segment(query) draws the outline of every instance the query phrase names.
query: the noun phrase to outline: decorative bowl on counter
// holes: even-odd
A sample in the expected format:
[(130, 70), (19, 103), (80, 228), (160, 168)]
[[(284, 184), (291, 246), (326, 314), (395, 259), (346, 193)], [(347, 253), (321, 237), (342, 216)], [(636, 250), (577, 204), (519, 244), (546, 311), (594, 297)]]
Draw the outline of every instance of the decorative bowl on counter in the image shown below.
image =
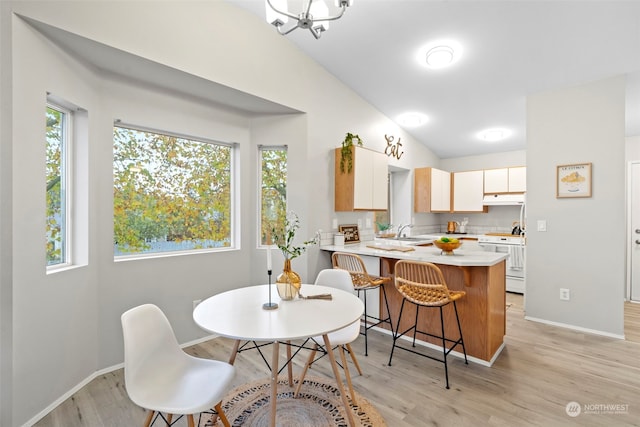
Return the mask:
[(433, 240), (433, 244), (442, 251), (442, 254), (447, 255), (453, 255), (453, 251), (461, 246), (462, 241), (456, 239), (454, 242), (448, 241), (442, 241), (441, 239)]

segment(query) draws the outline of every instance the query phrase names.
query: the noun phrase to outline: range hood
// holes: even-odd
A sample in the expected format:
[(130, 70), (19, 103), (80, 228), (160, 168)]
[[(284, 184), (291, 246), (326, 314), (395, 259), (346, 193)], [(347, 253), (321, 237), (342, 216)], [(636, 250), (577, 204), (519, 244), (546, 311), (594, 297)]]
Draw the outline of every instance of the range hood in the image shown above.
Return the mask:
[(484, 196), (483, 201), (483, 205), (488, 206), (513, 205), (521, 205), (525, 202), (524, 194), (489, 194)]

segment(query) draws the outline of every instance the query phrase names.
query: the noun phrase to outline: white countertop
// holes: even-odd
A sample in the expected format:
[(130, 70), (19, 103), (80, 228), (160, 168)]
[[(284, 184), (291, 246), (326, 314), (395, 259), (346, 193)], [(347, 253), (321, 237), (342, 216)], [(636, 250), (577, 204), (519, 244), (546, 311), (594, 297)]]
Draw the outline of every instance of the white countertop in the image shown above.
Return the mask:
[[(328, 245), (324, 245), (319, 248), (322, 250), (334, 252), (338, 251), (367, 256), (372, 256), (384, 258), (402, 259), (431, 262), (431, 263), (456, 266), (491, 266), (499, 263), (508, 257), (508, 253), (491, 252), (478, 250), (476, 246), (469, 246), (473, 248), (466, 251), (464, 242), (459, 249), (455, 250), (453, 255), (442, 255), (440, 250), (434, 246), (410, 246), (415, 250), (406, 252), (376, 249), (367, 247), (367, 245), (384, 244), (379, 241), (367, 241), (355, 244), (347, 244), (343, 246)], [(385, 244), (393, 245), (393, 241)], [(408, 246), (402, 245), (396, 245), (406, 248)]]

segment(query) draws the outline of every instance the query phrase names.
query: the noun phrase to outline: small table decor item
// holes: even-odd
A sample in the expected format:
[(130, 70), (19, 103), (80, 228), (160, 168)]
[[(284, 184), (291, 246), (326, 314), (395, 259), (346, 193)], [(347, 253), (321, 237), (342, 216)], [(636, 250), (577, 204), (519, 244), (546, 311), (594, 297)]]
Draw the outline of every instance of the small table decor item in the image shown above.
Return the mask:
[(445, 237), (441, 237), (441, 238), (433, 242), (435, 246), (441, 250), (441, 255), (453, 255), (453, 251), (461, 246), (462, 242), (457, 239), (453, 239)]
[(557, 166), (557, 171), (556, 198), (570, 198), (591, 197), (592, 167), (592, 163), (583, 163), (579, 164), (575, 164), (561, 165)]
[(344, 238), (345, 244), (354, 243), (360, 243), (358, 225), (354, 224), (348, 225), (339, 225), (339, 232), (344, 234)]
[(267, 264), (268, 282), (268, 286), (269, 298), (268, 302), (263, 304), (263, 309), (268, 310), (273, 310), (278, 308), (278, 304), (271, 301), (271, 285), (272, 267), (271, 244), (271, 240), (269, 237), (269, 243), (267, 247)]
[(273, 228), (272, 233), (273, 241), (281, 251), (284, 257), (284, 264), (283, 271), (276, 279), (276, 284), (278, 293), (281, 299), (286, 301), (294, 299), (298, 295), (301, 284), (300, 276), (296, 272), (291, 269), (291, 260), (303, 254), (308, 246), (316, 243), (317, 235), (314, 239), (303, 242), (302, 245), (296, 246), (294, 244), (295, 235), (297, 230), (300, 226), (299, 219), (295, 212), (290, 211), (287, 215), (281, 229)]

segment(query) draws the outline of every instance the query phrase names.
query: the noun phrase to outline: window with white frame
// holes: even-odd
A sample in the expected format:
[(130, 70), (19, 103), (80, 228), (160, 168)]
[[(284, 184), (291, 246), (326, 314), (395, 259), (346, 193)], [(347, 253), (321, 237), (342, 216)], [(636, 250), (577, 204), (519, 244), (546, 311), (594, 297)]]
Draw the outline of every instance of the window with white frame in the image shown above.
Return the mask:
[(279, 229), (284, 223), (287, 211), (287, 146), (259, 146), (260, 162), (260, 224), (259, 228), (260, 232), (260, 245), (272, 244), (269, 240), (272, 228)]
[(233, 210), (232, 183), (233, 145), (174, 135), (118, 124), (114, 125), (114, 253), (116, 257), (226, 248), (232, 246), (232, 226)]
[(48, 268), (66, 265), (71, 263), (71, 242), (70, 197), (71, 193), (70, 182), (72, 142), (71, 133), (73, 116), (71, 111), (59, 105), (48, 103), (46, 107), (46, 134), (45, 138), (46, 144), (46, 264)]

